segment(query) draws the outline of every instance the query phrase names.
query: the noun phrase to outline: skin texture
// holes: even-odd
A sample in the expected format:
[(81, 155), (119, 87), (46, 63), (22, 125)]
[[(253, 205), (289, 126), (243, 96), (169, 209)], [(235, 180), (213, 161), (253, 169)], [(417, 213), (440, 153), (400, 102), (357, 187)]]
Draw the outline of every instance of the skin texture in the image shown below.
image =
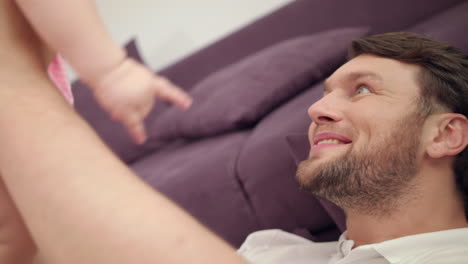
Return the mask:
[[(147, 139), (143, 121), (153, 107), (156, 99), (160, 99), (176, 105), (183, 109), (187, 109), (191, 103), (191, 99), (187, 94), (163, 77), (154, 74), (147, 68), (126, 56), (125, 51), (111, 39), (99, 17), (93, 0), (71, 0), (67, 1), (55, 0), (15, 0), (19, 8), (38, 34), (48, 45), (49, 49), (61, 54), (65, 58), (84, 81), (88, 83), (100, 105), (110, 114), (113, 119), (122, 123), (127, 129), (135, 142), (141, 144)], [(13, 0), (0, 0), (4, 1), (15, 1)]]
[(36, 253), (36, 249), (31, 237), (26, 227), (7, 190), (3, 180), (0, 180), (0, 263), (28, 264), (32, 262)]
[[(361, 153), (375, 154), (366, 158), (374, 161), (369, 163), (371, 173), (366, 173), (366, 168), (356, 166), (362, 173), (356, 172), (355, 178), (361, 177), (361, 186), (356, 187), (356, 182), (349, 178), (342, 181), (351, 181), (351, 186), (336, 185), (335, 191), (332, 186), (328, 186), (328, 197), (342, 207), (347, 215), (348, 237), (356, 242), (355, 246), (383, 241), (413, 234), (467, 227), (461, 195), (456, 189), (452, 167), (454, 156), (462, 151), (468, 144), (468, 121), (464, 115), (439, 111), (419, 122), (417, 117), (411, 124), (401, 124), (404, 119), (415, 112), (420, 89), (417, 82), (418, 66), (403, 63), (393, 60), (367, 55), (361, 55), (342, 66), (327, 80), (324, 97), (309, 108), (308, 112), (313, 122), (309, 130), (309, 138), (312, 143), (315, 137), (325, 132), (332, 132), (348, 138), (351, 142), (347, 144), (333, 144), (322, 148), (312, 147), (308, 160), (301, 163), (297, 177), (301, 184), (322, 196), (327, 194), (319, 191), (313, 186), (324, 166), (341, 166), (334, 161), (346, 159)], [(390, 158), (394, 153), (394, 159), (412, 159), (399, 151), (415, 142), (414, 162), (392, 177), (402, 177), (396, 180), (387, 187), (403, 191), (381, 196), (387, 190), (380, 188), (371, 188), (369, 176), (375, 177), (377, 182), (384, 177), (392, 176), (385, 173), (385, 167), (391, 162)], [(362, 201), (366, 196), (379, 198), (375, 203)], [(343, 188), (346, 189), (362, 187), (361, 192), (357, 190), (343, 194)], [(342, 200), (347, 198), (362, 202), (361, 205)], [(396, 149), (394, 144), (405, 144), (400, 150)], [(374, 174), (379, 167), (384, 170)], [(403, 175), (406, 171), (410, 175)]]
[[(32, 75), (28, 73), (33, 69), (39, 73), (39, 69), (45, 69), (46, 65), (46, 61), (52, 59), (51, 54), (47, 46), (42, 43), (29, 26), (23, 17), (19, 13), (12, 1), (0, 1), (0, 62), (2, 70), (0, 73), (0, 83), (4, 84), (0, 88), (3, 91), (8, 84), (23, 80), (23, 86), (32, 80)], [(4, 182), (2, 172), (0, 182), (0, 263), (28, 264), (33, 262), (37, 255), (37, 250), (29, 231), (26, 227), (24, 222)], [(41, 96), (34, 92), (30, 96)], [(19, 77), (18, 72), (24, 73)], [(45, 77), (45, 71), (41, 72)], [(41, 263), (36, 259), (35, 263)], [(13, 120), (10, 121), (10, 126)]]

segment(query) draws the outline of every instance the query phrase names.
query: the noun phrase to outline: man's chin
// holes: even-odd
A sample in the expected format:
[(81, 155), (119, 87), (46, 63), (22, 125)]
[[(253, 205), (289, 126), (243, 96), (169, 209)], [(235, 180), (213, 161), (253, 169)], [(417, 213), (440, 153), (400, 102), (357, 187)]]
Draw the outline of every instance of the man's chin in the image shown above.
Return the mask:
[(323, 163), (317, 158), (312, 158), (312, 157), (308, 159), (301, 162), (298, 166), (296, 173), (296, 179), (302, 188), (307, 189), (310, 184), (313, 180), (313, 179), (316, 175), (315, 171), (316, 172), (319, 169), (320, 163)]

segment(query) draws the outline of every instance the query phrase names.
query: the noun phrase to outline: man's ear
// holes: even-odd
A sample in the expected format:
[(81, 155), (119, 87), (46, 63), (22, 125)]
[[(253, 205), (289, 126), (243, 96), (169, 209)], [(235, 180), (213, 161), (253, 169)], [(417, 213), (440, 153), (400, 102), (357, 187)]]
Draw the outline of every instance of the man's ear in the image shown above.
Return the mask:
[(431, 135), (430, 141), (427, 147), (427, 154), (433, 158), (440, 158), (446, 156), (455, 156), (464, 150), (468, 144), (468, 118), (462, 115), (455, 113), (445, 113), (437, 116), (436, 120), (434, 120), (434, 125), (436, 126)]

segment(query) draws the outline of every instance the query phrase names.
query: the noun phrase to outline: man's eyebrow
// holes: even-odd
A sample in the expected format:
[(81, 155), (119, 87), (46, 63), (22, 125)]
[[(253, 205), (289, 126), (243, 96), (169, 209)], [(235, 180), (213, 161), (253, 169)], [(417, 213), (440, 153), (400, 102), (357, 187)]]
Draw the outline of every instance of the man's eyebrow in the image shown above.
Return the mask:
[(383, 78), (378, 74), (374, 72), (370, 71), (361, 71), (357, 72), (352, 72), (348, 74), (345, 78), (345, 79), (349, 81), (353, 81), (358, 79), (366, 77), (378, 80), (379, 81), (383, 81)]
[[(345, 76), (338, 80), (338, 82), (350, 82), (363, 78), (369, 78), (374, 79), (380, 82), (384, 79), (378, 74), (374, 72), (370, 71), (357, 71), (355, 72), (351, 72), (346, 74)], [(327, 78), (324, 83), (324, 93), (327, 93), (331, 91), (330, 84), (330, 82), (335, 82), (329, 79), (331, 78)]]

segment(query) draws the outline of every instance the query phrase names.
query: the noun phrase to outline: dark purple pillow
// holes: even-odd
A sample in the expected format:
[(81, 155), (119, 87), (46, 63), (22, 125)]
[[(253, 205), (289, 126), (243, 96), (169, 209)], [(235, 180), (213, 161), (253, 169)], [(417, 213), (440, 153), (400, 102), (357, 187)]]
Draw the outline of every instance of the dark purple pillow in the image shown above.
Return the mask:
[(468, 27), (468, 2), (466, 1), (430, 18), (410, 28), (409, 31), (422, 34), (434, 39), (448, 43), (459, 49), (465, 53), (468, 53), (468, 38), (465, 33)]
[(171, 108), (164, 112), (148, 126), (149, 140), (180, 138), (194, 138), (210, 136), (251, 126), (277, 106), (326, 76), (343, 61), (349, 42), (353, 39), (364, 36), (369, 32), (368, 28), (344, 28), (327, 31), (308, 36), (304, 36), (281, 42), (246, 58), (226, 68), (211, 74), (193, 88), (190, 92), (194, 99), (194, 104), (188, 111), (183, 112), (176, 108)]

